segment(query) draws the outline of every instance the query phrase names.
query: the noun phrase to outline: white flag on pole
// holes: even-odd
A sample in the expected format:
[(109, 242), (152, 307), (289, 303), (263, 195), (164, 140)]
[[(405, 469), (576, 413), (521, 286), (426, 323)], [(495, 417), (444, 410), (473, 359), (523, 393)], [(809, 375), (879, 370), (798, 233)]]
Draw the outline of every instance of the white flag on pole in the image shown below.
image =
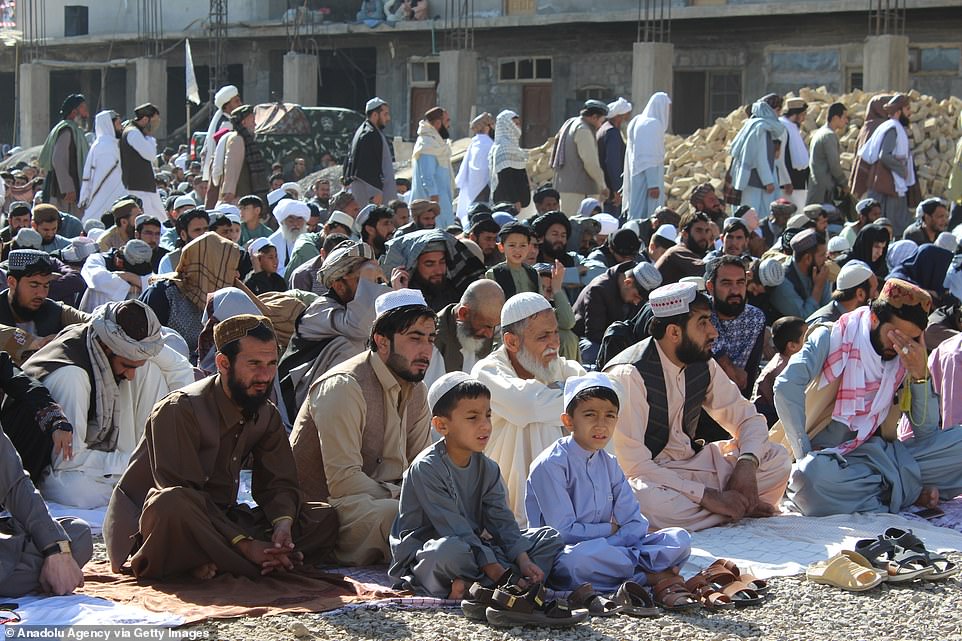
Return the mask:
[(189, 39), (185, 40), (186, 60), (186, 96), (189, 101), (196, 105), (201, 103), (198, 86), (195, 74), (190, 44)]

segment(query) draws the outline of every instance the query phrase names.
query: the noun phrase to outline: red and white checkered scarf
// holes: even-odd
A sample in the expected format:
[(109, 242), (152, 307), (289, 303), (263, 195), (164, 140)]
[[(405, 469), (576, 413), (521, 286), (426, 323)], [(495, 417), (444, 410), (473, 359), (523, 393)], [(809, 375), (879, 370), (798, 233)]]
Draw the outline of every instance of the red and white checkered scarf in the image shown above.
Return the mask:
[(830, 352), (823, 365), (819, 390), (841, 377), (832, 418), (846, 425), (857, 434), (855, 438), (827, 451), (847, 454), (872, 437), (886, 417), (891, 406), (896, 392), (906, 376), (906, 370), (899, 358), (884, 362), (871, 344), (871, 310), (867, 307), (861, 307), (842, 316), (833, 326), (830, 339)]

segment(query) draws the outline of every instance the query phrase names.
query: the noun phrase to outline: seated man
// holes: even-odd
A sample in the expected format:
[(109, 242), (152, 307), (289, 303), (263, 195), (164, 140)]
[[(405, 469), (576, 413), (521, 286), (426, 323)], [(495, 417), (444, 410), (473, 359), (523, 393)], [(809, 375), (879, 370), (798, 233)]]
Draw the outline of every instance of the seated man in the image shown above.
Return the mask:
[[(768, 516), (775, 514), (788, 480), (790, 464), (786, 450), (768, 440), (767, 420), (760, 415), (711, 356), (711, 348), (718, 334), (711, 322), (711, 303), (692, 283), (679, 283), (655, 289), (649, 300), (654, 317), (649, 325), (650, 337), (621, 353), (607, 364), (604, 371), (622, 387), (624, 403), (614, 438), (615, 453), (652, 528), (679, 527), (692, 531), (738, 520), (746, 516)], [(702, 445), (694, 440), (702, 409), (734, 438)]]
[(21, 364), (29, 354), (34, 352), (53, 340), (60, 331), (69, 326), (89, 320), (89, 316), (72, 307), (48, 298), (50, 283), (55, 276), (55, 266), (47, 253), (37, 250), (24, 249), (11, 251), (8, 258), (7, 279), (8, 289), (0, 293), (0, 346), (11, 355), (16, 364)]
[(82, 568), (91, 558), (93, 550), (90, 528), (84, 521), (68, 517), (52, 519), (43, 500), (31, 482), (10, 439), (0, 429), (0, 494), (3, 498), (3, 506), (10, 516), (0, 517), (0, 540), (4, 544), (0, 548), (0, 596), (18, 598), (31, 593), (41, 592), (56, 595), (66, 595), (84, 584)]
[(391, 532), (392, 563), (389, 573), (398, 585), (440, 598), (462, 599), (470, 585), (476, 581), (487, 587), (494, 587), (510, 569), (531, 582), (543, 582), (563, 545), (557, 531), (549, 527), (521, 531), (509, 510), (498, 464), (482, 454), (491, 432), (490, 409), (490, 391), (479, 381), (462, 372), (444, 374), (432, 385), (429, 395), (433, 427), (443, 438), (420, 454), (405, 473), (401, 489), (399, 513)]
[[(146, 432), (112, 496), (104, 524), (104, 536), (113, 570), (119, 573), (127, 558), (136, 577), (160, 579), (189, 572), (203, 580), (223, 572), (253, 578), (272, 572), (290, 570), (304, 560), (325, 561), (336, 534), (336, 516), (328, 504), (302, 503), (290, 446), (278, 412), (268, 400), (277, 364), (277, 341), (270, 321), (262, 316), (242, 314), (216, 324), (214, 332), (218, 373), (174, 392), (156, 405), (146, 424)], [(256, 508), (236, 503), (240, 471), (250, 457), (253, 472), (252, 485)]]
[(796, 316), (806, 319), (821, 307), (828, 304), (831, 298), (831, 283), (826, 265), (827, 253), (827, 243), (825, 235), (810, 229), (805, 229), (792, 237), (790, 244), (792, 257), (785, 265), (785, 276), (783, 282), (771, 291), (771, 303), (776, 311), (782, 316)]
[(565, 547), (551, 574), (550, 583), (561, 590), (575, 590), (586, 581), (602, 592), (616, 591), (625, 580), (654, 585), (667, 578), (678, 580), (678, 569), (689, 557), (691, 537), (686, 530), (675, 528), (649, 533), (648, 524), (615, 457), (604, 450), (615, 429), (620, 406), (619, 398), (610, 379), (602, 373), (592, 372), (583, 377), (567, 379), (564, 390), (565, 413), (560, 417), (570, 434), (543, 452), (532, 465), (526, 488), (525, 506), (529, 523), (535, 526), (550, 526), (560, 531)]
[(661, 274), (651, 263), (643, 262), (636, 263), (629, 261), (609, 268), (585, 287), (578, 296), (573, 309), (576, 322), (573, 329), (576, 335), (581, 336), (580, 347), (582, 362), (595, 362), (606, 329), (614, 322), (626, 320), (635, 316), (646, 300), (649, 292), (661, 285)]
[(684, 215), (679, 223), (679, 236), (677, 244), (668, 250), (657, 260), (655, 264), (662, 276), (662, 283), (669, 284), (678, 282), (685, 277), (703, 276), (705, 271), (705, 264), (704, 259), (709, 249), (711, 242), (711, 220), (707, 213), (697, 212), (690, 212)]
[(438, 314), (439, 322), (438, 334), (435, 347), (443, 361), (445, 371), (449, 373), (456, 371), (469, 372), (477, 361), (488, 356), (493, 348), (493, 338), (494, 332), (500, 321), (500, 314), (505, 300), (503, 291), (497, 283), (487, 279), (481, 279), (468, 286), (458, 303), (453, 303), (443, 308)]
[(878, 296), (878, 279), (868, 264), (860, 260), (854, 259), (845, 263), (838, 273), (830, 303), (812, 313), (805, 321), (812, 327), (820, 323), (831, 323), (836, 321), (843, 315), (868, 304)]
[(96, 307), (108, 302), (121, 301), (131, 298), (138, 298), (147, 286), (147, 278), (152, 272), (151, 264), (152, 250), (144, 241), (134, 239), (128, 241), (123, 247), (93, 254), (84, 262), (81, 272), (87, 286), (80, 304), (81, 310), (87, 313), (92, 313)]
[[(939, 397), (932, 391), (922, 336), (932, 304), (929, 294), (917, 286), (895, 278), (889, 279), (872, 305), (844, 315), (831, 327), (817, 327), (808, 338), (801, 352), (793, 357), (775, 383), (775, 405), (784, 428), (784, 437), (796, 460), (787, 495), (804, 514), (816, 516), (862, 512), (901, 512), (913, 504), (935, 508), (941, 496), (954, 497), (962, 493), (962, 428), (940, 429)], [(908, 407), (904, 413), (915, 435), (902, 441), (895, 438), (896, 425), (903, 412), (899, 407)], [(909, 389), (901, 396), (906, 405), (892, 404), (902, 387)]]
[[(138, 300), (106, 303), (87, 322), (69, 327), (24, 363), (23, 371), (41, 382), (60, 406), (73, 428), (71, 444), (54, 456), (51, 466), (38, 485), (47, 500), (88, 509), (105, 506), (115, 485), (139, 441), (153, 405), (173, 390), (193, 381), (193, 373), (185, 358), (165, 343), (161, 326), (153, 312)], [(21, 429), (40, 429), (34, 421)]]
[(295, 416), (303, 403), (312, 384), (333, 367), (365, 351), (375, 317), (375, 300), (391, 289), (383, 283), (383, 275), (380, 267), (374, 260), (373, 250), (363, 242), (344, 241), (324, 261), (319, 273), (324, 285), (330, 289), (313, 301), (297, 321), (295, 333), (279, 365), (279, 376), (288, 416)]
[(557, 319), (551, 303), (542, 295), (533, 293), (520, 293), (507, 300), (501, 311), (502, 346), (474, 366), (471, 374), (492, 390), (492, 434), (484, 452), (499, 465), (506, 484), (509, 505), (520, 525), (525, 525), (524, 489), (530, 464), (546, 448), (564, 435), (560, 417), (563, 412), (563, 386), (568, 377), (584, 375), (584, 370), (579, 363), (558, 356), (560, 344)]
[(397, 514), (401, 479), (410, 462), (431, 442), (427, 391), (423, 379), (429, 365), (437, 328), (435, 315), (418, 291), (402, 289), (380, 295), (375, 302), (376, 317), (371, 332), (369, 350), (344, 362), (325, 373), (311, 387), (295, 421), (291, 438), (301, 490), (309, 501), (328, 501), (336, 510), (340, 523), (334, 555), (337, 562), (348, 566), (387, 562), (391, 558), (388, 537)]
[(277, 271), (282, 277), (286, 272), (286, 268), (294, 250), (294, 245), (297, 240), (306, 230), (306, 225), (310, 215), (310, 209), (306, 203), (290, 199), (284, 199), (276, 206), (273, 213), (280, 227), (269, 238), (270, 242), (274, 245), (277, 251), (278, 265)]
[(711, 320), (718, 334), (712, 348), (712, 354), (722, 369), (736, 384), (746, 398), (750, 395), (759, 374), (765, 337), (766, 315), (755, 306), (747, 304), (747, 280), (746, 267), (741, 256), (724, 255), (707, 263), (706, 286), (712, 301), (713, 312)]

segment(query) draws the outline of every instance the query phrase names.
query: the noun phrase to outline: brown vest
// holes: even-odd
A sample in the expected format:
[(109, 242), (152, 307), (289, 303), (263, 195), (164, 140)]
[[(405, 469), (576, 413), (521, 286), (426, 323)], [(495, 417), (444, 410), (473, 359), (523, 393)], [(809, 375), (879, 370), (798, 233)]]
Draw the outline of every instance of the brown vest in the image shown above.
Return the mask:
[[(365, 400), (366, 409), (365, 421), (361, 428), (361, 444), (362, 472), (369, 477), (374, 475), (382, 461), (385, 426), (385, 392), (372, 366), (368, 361), (371, 352), (365, 351), (331, 369), (313, 383), (312, 388), (335, 374), (346, 374), (360, 386)], [(327, 501), (329, 495), (319, 434), (311, 412), (310, 390), (297, 415), (291, 437), (291, 441), (301, 489), (307, 501)], [(401, 413), (409, 426), (416, 419), (417, 409), (426, 404), (426, 387), (422, 384), (413, 385), (411, 393)]]

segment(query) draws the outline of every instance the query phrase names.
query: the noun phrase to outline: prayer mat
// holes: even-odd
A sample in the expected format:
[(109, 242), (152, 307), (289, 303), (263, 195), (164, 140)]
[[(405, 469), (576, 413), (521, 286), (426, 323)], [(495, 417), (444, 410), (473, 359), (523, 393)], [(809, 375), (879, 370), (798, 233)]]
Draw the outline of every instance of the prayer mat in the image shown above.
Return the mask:
[(836, 515), (824, 517), (808, 517), (794, 514), (758, 519), (746, 519), (734, 525), (720, 526), (692, 533), (692, 556), (682, 569), (682, 574), (687, 577), (706, 567), (717, 558), (731, 559), (743, 570), (761, 578), (802, 574), (810, 563), (828, 558), (844, 549), (852, 550), (856, 541), (865, 538), (875, 538), (889, 528), (911, 529), (925, 544), (929, 550), (941, 552), (962, 550), (962, 532), (938, 526), (919, 518), (887, 513), (862, 513), (851, 515)]
[(167, 612), (151, 612), (136, 606), (117, 603), (107, 600), (79, 594), (64, 596), (31, 596), (5, 599), (18, 604), (16, 611), (22, 625), (71, 626), (77, 625), (92, 626), (123, 625), (137, 625), (171, 627), (179, 626), (185, 623), (184, 617)]
[(61, 517), (72, 517), (81, 519), (89, 524), (92, 535), (98, 535), (102, 533), (102, 528), (107, 507), (106, 505), (95, 509), (82, 509), (47, 501), (46, 503), (48, 510), (52, 517), (56, 518)]
[(185, 577), (163, 581), (139, 581), (131, 574), (113, 574), (107, 561), (85, 565), (85, 585), (78, 592), (155, 612), (168, 612), (182, 616), (185, 623), (196, 623), (208, 619), (271, 615), (285, 613), (323, 612), (355, 603), (380, 599), (403, 597), (407, 593), (395, 591), (385, 586), (366, 583), (326, 571), (305, 568), (296, 573), (269, 575), (254, 580), (242, 577), (220, 575), (211, 580), (201, 581)]
[[(461, 601), (422, 596), (415, 596), (408, 593), (401, 593), (396, 596), (392, 596), (349, 604), (335, 610), (325, 612), (323, 616), (331, 616), (354, 609), (377, 609), (387, 607), (402, 609), (411, 609), (426, 610), (446, 608), (460, 608)], [(383, 592), (397, 592), (392, 589), (393, 582), (387, 573), (388, 565), (348, 567), (334, 568), (328, 571), (340, 574), (366, 588)]]

